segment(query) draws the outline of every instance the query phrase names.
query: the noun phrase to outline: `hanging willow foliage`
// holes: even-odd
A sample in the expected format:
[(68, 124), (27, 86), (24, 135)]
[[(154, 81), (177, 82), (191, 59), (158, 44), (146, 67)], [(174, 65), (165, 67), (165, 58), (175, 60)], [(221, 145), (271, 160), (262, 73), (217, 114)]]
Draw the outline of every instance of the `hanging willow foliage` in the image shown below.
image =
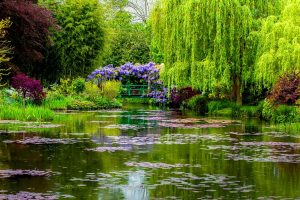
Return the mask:
[(257, 85), (269, 88), (271, 88), (274, 83), (279, 76), (285, 73), (291, 72), (300, 71), (300, 0), (291, 0), (285, 7), (282, 13), (279, 17), (271, 16), (264, 20), (260, 34), (260, 40), (258, 50), (258, 56), (257, 63), (255, 69), (255, 76), (256, 80), (259, 84)]
[(232, 97), (241, 103), (241, 94), (246, 84), (252, 81), (252, 74), (256, 53), (253, 52), (257, 45), (257, 32), (261, 19), (270, 15), (279, 13), (280, 9), (282, 5), (281, 0), (205, 0), (161, 0), (153, 11), (150, 19), (150, 23), (152, 28), (152, 54), (164, 56), (165, 69), (162, 77), (169, 87), (175, 85), (180, 87), (183, 86), (191, 85), (195, 88), (205, 91), (213, 91), (217, 85), (221, 85), (232, 92)]

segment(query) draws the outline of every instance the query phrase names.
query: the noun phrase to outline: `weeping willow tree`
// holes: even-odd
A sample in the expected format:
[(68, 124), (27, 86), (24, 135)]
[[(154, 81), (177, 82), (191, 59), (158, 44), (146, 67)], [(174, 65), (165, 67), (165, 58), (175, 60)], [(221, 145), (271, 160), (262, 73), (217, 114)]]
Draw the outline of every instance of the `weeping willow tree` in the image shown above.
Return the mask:
[(290, 0), (285, 7), (279, 17), (271, 16), (264, 20), (261, 30), (259, 33), (260, 39), (258, 50), (258, 56), (256, 65), (255, 70), (255, 75), (256, 81), (260, 87), (271, 88), (274, 83), (279, 76), (285, 73), (294, 72), (300, 71), (300, 0)]
[(276, 0), (269, 1), (261, 0), (221, 0), (161, 0), (153, 11), (150, 19), (150, 23), (152, 28), (152, 39), (151, 48), (153, 57), (156, 58), (162, 57), (165, 64), (165, 69), (163, 70), (162, 77), (169, 87), (175, 85), (180, 87), (192, 85), (195, 88), (210, 92), (221, 85), (231, 92), (231, 97), (239, 103), (242, 103), (242, 92), (246, 85), (252, 81), (252, 74), (256, 53), (253, 51), (256, 47), (258, 41), (256, 32), (259, 28), (261, 19), (266, 17), (272, 14), (276, 15), (280, 10), (282, 5), (282, 0)]

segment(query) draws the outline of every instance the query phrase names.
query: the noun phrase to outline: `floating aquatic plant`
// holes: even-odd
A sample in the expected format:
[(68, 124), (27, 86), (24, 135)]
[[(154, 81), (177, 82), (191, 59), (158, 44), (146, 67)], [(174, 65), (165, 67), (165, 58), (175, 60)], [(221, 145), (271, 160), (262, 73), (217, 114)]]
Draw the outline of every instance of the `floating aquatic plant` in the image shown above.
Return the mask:
[(132, 149), (129, 147), (98, 147), (96, 148), (90, 148), (85, 150), (89, 151), (102, 152), (108, 152), (123, 151), (129, 151)]
[(19, 177), (29, 176), (34, 177), (46, 177), (51, 175), (51, 172), (46, 171), (30, 170), (20, 170), (18, 169), (14, 170), (10, 169), (8, 170), (0, 170), (0, 178), (4, 178)]
[(25, 144), (37, 145), (48, 144), (74, 144), (79, 142), (83, 142), (83, 139), (78, 140), (80, 139), (66, 138), (46, 138), (36, 137), (32, 137), (30, 138), (26, 138), (19, 140), (5, 140), (4, 143), (8, 143)]

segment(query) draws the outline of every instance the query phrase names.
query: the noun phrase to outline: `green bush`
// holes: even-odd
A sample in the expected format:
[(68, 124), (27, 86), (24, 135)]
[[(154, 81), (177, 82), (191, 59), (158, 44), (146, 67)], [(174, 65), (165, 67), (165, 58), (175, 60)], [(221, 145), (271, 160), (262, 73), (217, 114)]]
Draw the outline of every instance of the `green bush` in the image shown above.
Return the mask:
[(268, 121), (271, 121), (277, 123), (288, 123), (299, 122), (300, 120), (299, 112), (297, 108), (298, 107), (285, 105), (276, 106), (278, 107), (275, 106), (267, 100), (265, 100), (263, 104), (262, 114), (262, 118)]
[(122, 101), (122, 103), (138, 104), (151, 104), (151, 100), (153, 99), (147, 98), (120, 98), (120, 101)]
[(272, 104), (267, 100), (266, 99), (263, 103), (262, 116), (262, 118), (268, 121), (271, 121), (273, 118), (274, 108)]
[(97, 99), (96, 97), (95, 103), (99, 109), (105, 109), (114, 108), (118, 108), (122, 106), (122, 104), (117, 100), (116, 99), (112, 100), (108, 99), (104, 97), (98, 97)]
[(97, 108), (96, 104), (92, 102), (87, 100), (82, 100), (76, 99), (72, 101), (70, 105), (68, 105), (68, 109), (81, 110), (86, 110), (95, 109)]
[(98, 86), (95, 84), (91, 82), (87, 82), (85, 85), (85, 88), (84, 95), (87, 99), (91, 101), (95, 101), (97, 97), (98, 98), (100, 95), (101, 97), (101, 92)]
[(259, 106), (244, 106), (240, 107), (240, 114), (237, 116), (246, 117), (260, 117), (260, 111)]
[(103, 89), (102, 93), (105, 98), (112, 100), (116, 98), (120, 93), (121, 89), (121, 82), (113, 80), (114, 81), (107, 81), (103, 83), (102, 88)]
[(218, 111), (226, 108), (230, 108), (232, 107), (234, 103), (227, 101), (212, 101), (208, 103), (208, 110), (209, 114), (214, 114)]
[(85, 79), (81, 78), (76, 78), (78, 79), (74, 79), (72, 82), (72, 85), (73, 91), (77, 94), (83, 93), (85, 89)]
[(193, 110), (199, 113), (203, 114), (207, 113), (208, 109), (208, 104), (207, 106), (208, 101), (207, 97), (206, 97), (202, 95), (195, 95), (197, 96), (193, 96), (192, 98), (188, 100), (187, 106), (188, 108)]
[(293, 106), (281, 105), (275, 109), (272, 120), (277, 123), (285, 123), (298, 122), (299, 120), (299, 113), (297, 112), (297, 108)]

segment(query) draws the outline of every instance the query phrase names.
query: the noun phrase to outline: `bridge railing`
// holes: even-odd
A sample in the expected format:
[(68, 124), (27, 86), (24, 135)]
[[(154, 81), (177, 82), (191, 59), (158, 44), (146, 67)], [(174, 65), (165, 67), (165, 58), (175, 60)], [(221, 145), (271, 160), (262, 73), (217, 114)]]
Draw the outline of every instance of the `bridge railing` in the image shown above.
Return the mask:
[(148, 93), (148, 85), (132, 85), (128, 84), (130, 85), (122, 85), (121, 96), (133, 97), (137, 97), (146, 96)]

